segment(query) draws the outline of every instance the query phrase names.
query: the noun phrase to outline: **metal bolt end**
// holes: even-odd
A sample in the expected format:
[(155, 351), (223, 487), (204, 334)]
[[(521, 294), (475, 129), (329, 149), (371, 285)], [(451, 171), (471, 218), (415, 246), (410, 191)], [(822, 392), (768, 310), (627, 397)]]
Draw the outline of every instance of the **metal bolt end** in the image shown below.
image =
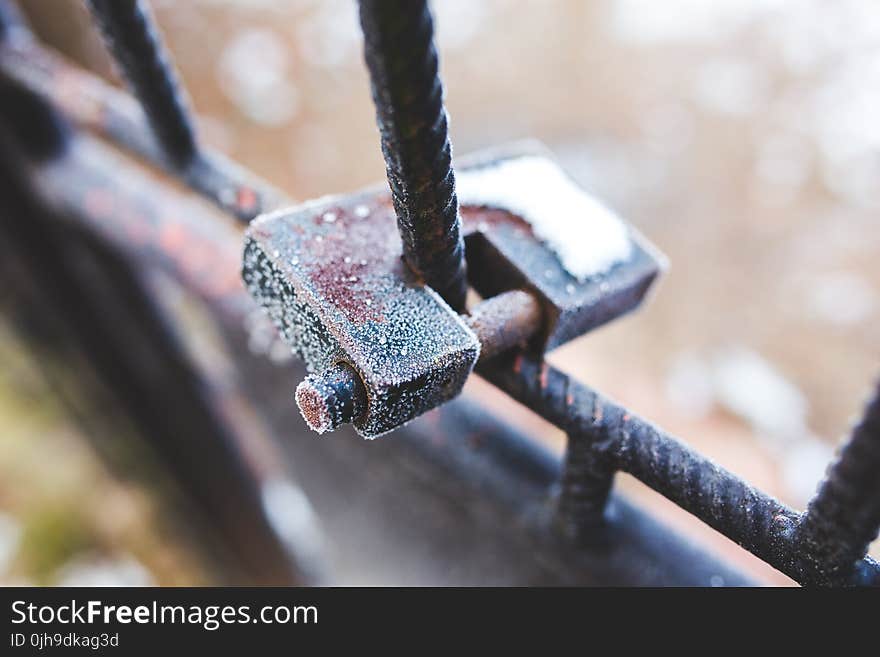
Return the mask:
[(335, 430), (341, 425), (351, 423), (361, 416), (366, 409), (366, 392), (360, 378), (352, 367), (346, 363), (337, 363), (322, 372), (310, 375), (299, 384), (295, 393), (295, 400), (304, 419), (311, 429), (320, 434)]
[(480, 361), (486, 360), (516, 346), (523, 346), (541, 330), (543, 322), (542, 308), (535, 296), (522, 290), (512, 290), (483, 301), (474, 307), (464, 319), (465, 323), (474, 331), (481, 344)]

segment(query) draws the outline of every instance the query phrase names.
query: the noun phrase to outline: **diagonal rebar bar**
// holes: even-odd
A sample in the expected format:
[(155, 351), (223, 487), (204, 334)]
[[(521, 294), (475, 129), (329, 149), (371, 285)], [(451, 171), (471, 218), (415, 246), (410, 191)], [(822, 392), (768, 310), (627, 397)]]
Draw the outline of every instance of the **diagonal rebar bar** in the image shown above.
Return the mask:
[(87, 0), (99, 24), (109, 47), (124, 76), (142, 105), (152, 129), (170, 163), (182, 168), (193, 162), (198, 154), (198, 145), (187, 102), (148, 6), (144, 0)]
[[(514, 352), (478, 365), (477, 372), (518, 401), (567, 432), (570, 438), (568, 461), (590, 466), (571, 469), (568, 483), (564, 482), (560, 511), (570, 515), (562, 520), (569, 527), (577, 521), (581, 530), (595, 528), (607, 495), (608, 473), (617, 470), (627, 472), (796, 581), (806, 584), (880, 584), (880, 563), (863, 557), (872, 521), (875, 535), (878, 508), (877, 475), (880, 456), (876, 441), (880, 407), (873, 403), (851, 446), (847, 448), (832, 472), (841, 474), (831, 480), (848, 482), (839, 493), (838, 503), (846, 505), (847, 512), (838, 511), (837, 522), (824, 526), (829, 531), (818, 539), (822, 546), (840, 540), (851, 547), (845, 554), (850, 569), (838, 576), (818, 568), (804, 553), (804, 546), (798, 530), (800, 515), (621, 406), (543, 362)], [(831, 540), (838, 531), (843, 537)]]
[(871, 542), (877, 538), (880, 527), (880, 385), (866, 407), (863, 417), (855, 427), (849, 440), (843, 447), (837, 459), (829, 468), (826, 477), (804, 516), (798, 532), (809, 562), (819, 574), (831, 580), (845, 579), (850, 575), (858, 560), (864, 556)]

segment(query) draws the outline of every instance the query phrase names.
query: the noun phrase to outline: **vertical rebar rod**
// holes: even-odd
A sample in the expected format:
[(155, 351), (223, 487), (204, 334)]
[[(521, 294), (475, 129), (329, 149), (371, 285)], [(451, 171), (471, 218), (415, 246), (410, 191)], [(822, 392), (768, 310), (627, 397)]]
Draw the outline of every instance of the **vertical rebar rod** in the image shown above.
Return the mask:
[(463, 240), (461, 234), (446, 110), (443, 101), (443, 89), (438, 73), (438, 56), (433, 41), (433, 22), (426, 0), (360, 0), (360, 18), (365, 40), (365, 57), (370, 76), (388, 179), (404, 249), (404, 256), (411, 269), (436, 291), (458, 312), (464, 309), (466, 286)]
[(826, 476), (797, 529), (808, 559), (817, 570), (831, 581), (848, 577), (858, 561), (865, 555), (871, 542), (877, 538), (880, 527), (880, 383), (867, 405), (863, 417), (854, 428), (850, 439), (844, 446), (835, 462), (830, 466)]
[(600, 455), (593, 449), (593, 441), (571, 432), (568, 437), (558, 504), (558, 518), (564, 532), (577, 541), (588, 541), (596, 528), (603, 523), (605, 509), (612, 487), (615, 469)]
[(558, 506), (559, 518), (563, 531), (576, 540), (589, 539), (589, 533), (601, 523), (612, 485), (616, 463), (597, 449), (597, 444), (615, 440), (615, 436), (610, 435), (604, 411), (604, 401), (596, 394), (545, 363), (528, 358), (520, 353), (510, 353), (480, 364), (477, 369), (478, 373), (513, 398), (529, 407), (550, 422), (567, 432), (568, 438)]
[(100, 26), (110, 50), (142, 106), (152, 129), (166, 156), (173, 165), (183, 168), (194, 160), (199, 150), (185, 95), (179, 85), (175, 71), (147, 5), (143, 0), (87, 0)]

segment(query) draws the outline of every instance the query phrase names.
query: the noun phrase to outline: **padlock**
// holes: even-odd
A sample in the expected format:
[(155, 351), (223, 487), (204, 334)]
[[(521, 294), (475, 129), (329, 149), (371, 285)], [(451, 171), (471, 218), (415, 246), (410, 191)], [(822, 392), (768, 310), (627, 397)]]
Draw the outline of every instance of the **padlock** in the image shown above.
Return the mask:
[(353, 424), (366, 438), (381, 435), (457, 395), (477, 360), (481, 346), (475, 334), (433, 290), (417, 281), (403, 262), (394, 211), (387, 194), (371, 191), (344, 198), (328, 198), (256, 218), (247, 231), (244, 259), (243, 276), (249, 290), (273, 319), (283, 336), (311, 372), (323, 372), (342, 362), (350, 366), (363, 382), (366, 393), (365, 409)]
[(466, 246), (469, 284), (488, 300), (460, 317), (432, 289), (415, 278), (403, 260), (394, 211), (385, 186), (342, 197), (329, 197), (256, 218), (246, 233), (243, 276), (249, 291), (268, 313), (290, 346), (305, 362), (310, 375), (297, 391), (297, 402), (311, 427), (322, 432), (351, 421), (363, 437), (380, 436), (456, 396), (480, 357), (482, 340), (487, 356), (518, 343), (538, 353), (551, 349), (636, 307), (664, 265), (663, 257), (630, 227), (577, 187), (540, 146), (529, 143), (466, 158), (456, 167), (461, 214)]

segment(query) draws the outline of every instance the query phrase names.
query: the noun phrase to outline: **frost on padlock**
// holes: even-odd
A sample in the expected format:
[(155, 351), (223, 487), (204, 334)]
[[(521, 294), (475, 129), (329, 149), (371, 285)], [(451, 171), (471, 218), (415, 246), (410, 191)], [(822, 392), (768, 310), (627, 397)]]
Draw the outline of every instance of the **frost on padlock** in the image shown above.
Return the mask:
[(309, 371), (320, 372), (338, 362), (349, 363), (361, 378), (367, 393), (366, 410), (353, 424), (366, 437), (377, 437), (458, 395), (480, 352), (476, 336), (434, 291), (418, 283), (402, 261), (402, 249), (391, 201), (373, 192), (343, 199), (327, 198), (255, 219), (246, 233), (243, 275), (249, 291), (265, 309), (295, 353), (304, 360)]

